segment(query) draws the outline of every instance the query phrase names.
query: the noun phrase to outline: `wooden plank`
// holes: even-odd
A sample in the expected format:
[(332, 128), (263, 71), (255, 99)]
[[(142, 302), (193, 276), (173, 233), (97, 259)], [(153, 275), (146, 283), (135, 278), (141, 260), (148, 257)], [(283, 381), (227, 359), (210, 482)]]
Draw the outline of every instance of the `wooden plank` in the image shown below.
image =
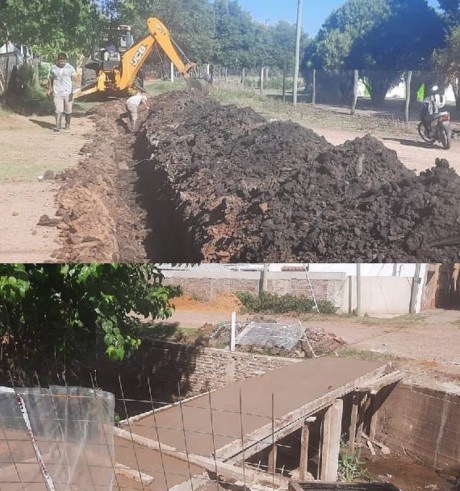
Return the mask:
[(150, 485), (154, 481), (154, 477), (144, 473), (139, 470), (135, 470), (129, 467), (119, 463), (115, 463), (115, 472), (116, 474), (146, 485)]
[(329, 407), (324, 416), (321, 446), (320, 467), (320, 481), (337, 482), (338, 464), (340, 448), (341, 428), (343, 409), (343, 399), (338, 399)]
[[(370, 380), (373, 380), (383, 376), (388, 370), (391, 364), (386, 364), (338, 388), (331, 391), (317, 399), (308, 403), (305, 405), (292, 411), (275, 423), (275, 439), (278, 440), (290, 434), (299, 429), (303, 426), (305, 418), (333, 404), (335, 400), (340, 398), (362, 386)], [(244, 436), (245, 442), (244, 453), (245, 459), (272, 445), (273, 441), (272, 432), (272, 424), (270, 423)], [(216, 456), (220, 459), (226, 462), (236, 462), (241, 461), (243, 449), (241, 440), (234, 440), (234, 441), (220, 448), (216, 452)]]
[[(275, 484), (280, 485), (285, 484), (285, 480), (278, 476), (272, 476), (260, 471), (245, 468), (244, 470), (231, 464), (217, 461), (217, 473), (225, 479), (231, 479), (244, 480), (249, 484), (257, 481), (264, 482), (275, 480)], [(173, 458), (199, 466), (214, 474), (216, 471), (216, 463), (215, 459), (184, 452), (162, 443), (160, 452)], [(153, 440), (119, 428), (114, 428), (114, 435), (126, 440), (150, 449), (156, 451), (160, 451), (160, 444)]]
[(308, 473), (309, 446), (309, 425), (306, 421), (302, 428), (301, 439), (301, 446), (299, 468), (299, 480), (302, 481), (306, 480)]
[(372, 392), (370, 393), (375, 394), (380, 390), (385, 387), (399, 381), (403, 378), (405, 374), (398, 370), (393, 371), (380, 377), (376, 377), (372, 380), (364, 384), (357, 388), (357, 392)]
[(357, 432), (358, 411), (359, 407), (359, 395), (355, 393), (353, 395), (351, 415), (349, 431), (348, 451), (352, 454), (354, 453), (356, 436)]

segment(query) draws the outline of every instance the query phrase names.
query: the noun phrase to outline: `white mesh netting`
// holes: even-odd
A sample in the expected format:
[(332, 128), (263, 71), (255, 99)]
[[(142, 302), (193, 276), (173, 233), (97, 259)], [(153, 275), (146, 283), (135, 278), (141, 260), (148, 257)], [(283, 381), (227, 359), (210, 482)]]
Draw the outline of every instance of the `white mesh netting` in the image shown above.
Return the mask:
[(110, 393), (86, 388), (52, 386), (48, 389), (40, 388), (25, 388), (15, 389), (0, 387), (0, 487), (2, 491), (24, 490), (39, 491), (68, 491), (81, 490), (96, 491), (111, 490), (114, 476), (114, 451), (113, 442), (114, 396)]

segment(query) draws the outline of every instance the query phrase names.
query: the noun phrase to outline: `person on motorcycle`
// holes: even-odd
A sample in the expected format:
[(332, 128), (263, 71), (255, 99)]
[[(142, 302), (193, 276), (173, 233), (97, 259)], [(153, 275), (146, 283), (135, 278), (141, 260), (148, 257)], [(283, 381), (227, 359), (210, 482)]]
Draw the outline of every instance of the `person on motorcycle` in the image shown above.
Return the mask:
[(441, 108), (445, 106), (446, 102), (446, 98), (444, 94), (441, 94), (438, 85), (431, 86), (430, 95), (424, 99), (422, 111), (421, 115), (421, 119), (426, 130), (428, 135), (430, 135), (431, 127), (431, 123), (435, 118)]

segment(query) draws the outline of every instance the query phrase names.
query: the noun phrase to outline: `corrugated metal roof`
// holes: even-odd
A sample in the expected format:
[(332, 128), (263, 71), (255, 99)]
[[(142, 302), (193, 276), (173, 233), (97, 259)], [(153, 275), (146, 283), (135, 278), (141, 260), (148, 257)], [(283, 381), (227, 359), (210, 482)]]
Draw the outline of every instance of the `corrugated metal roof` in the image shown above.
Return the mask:
[(304, 335), (306, 327), (299, 324), (265, 323), (258, 323), (252, 322), (237, 336), (235, 341), (237, 345), (246, 346), (276, 347), (291, 350), (299, 341)]

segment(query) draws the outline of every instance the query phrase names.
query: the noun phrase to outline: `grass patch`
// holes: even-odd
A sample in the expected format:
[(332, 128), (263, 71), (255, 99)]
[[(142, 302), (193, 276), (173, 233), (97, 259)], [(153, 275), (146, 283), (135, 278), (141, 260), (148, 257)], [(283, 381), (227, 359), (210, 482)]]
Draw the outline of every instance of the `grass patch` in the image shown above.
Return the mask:
[[(284, 295), (280, 296), (268, 293), (263, 293), (258, 295), (247, 292), (235, 292), (235, 296), (242, 302), (244, 309), (247, 313), (270, 313), (274, 314), (297, 313), (310, 313), (315, 312), (315, 304), (313, 300), (304, 296)], [(325, 314), (334, 314), (336, 309), (331, 302), (322, 300), (317, 302), (318, 307), (320, 311)]]
[(425, 317), (421, 314), (406, 314), (388, 318), (383, 318), (368, 316), (357, 317), (355, 316), (347, 316), (348, 319), (353, 319), (358, 323), (370, 326), (408, 326), (423, 323), (425, 322)]
[(43, 176), (45, 172), (49, 170), (55, 173), (63, 171), (66, 167), (62, 165), (62, 162), (50, 163), (42, 164), (22, 162), (21, 163), (1, 162), (0, 160), (0, 183), (21, 182), (33, 182), (39, 181), (39, 176)]
[(366, 350), (361, 350), (350, 347), (345, 347), (337, 351), (340, 357), (358, 359), (368, 361), (396, 361), (401, 359), (394, 355)]
[(153, 81), (148, 81), (144, 83), (144, 89), (152, 95), (159, 95), (166, 92), (177, 91), (185, 90), (187, 87), (186, 82), (181, 80), (172, 82), (168, 81), (160, 80), (155, 80)]
[(268, 119), (289, 120), (308, 127), (310, 124), (318, 127), (342, 129), (350, 131), (401, 134), (413, 134), (415, 130), (407, 127), (404, 121), (385, 113), (380, 116), (376, 116), (372, 113), (358, 112), (354, 115), (350, 115), (347, 108), (316, 105), (302, 102), (300, 96), (298, 105), (292, 106), (291, 97), (289, 93), (284, 103), (282, 100), (282, 95), (280, 91), (266, 91), (263, 95), (257, 89), (244, 89), (240, 87), (223, 86), (211, 87), (211, 95), (223, 104), (234, 104), (241, 107), (250, 107)]
[(188, 344), (197, 344), (202, 337), (202, 335), (197, 328), (179, 327), (177, 323), (159, 322), (158, 323), (148, 324), (144, 324), (141, 329), (139, 337), (144, 340), (149, 340), (153, 341), (155, 340), (177, 342), (182, 342)]
[(0, 104), (0, 117), (5, 118), (10, 118), (12, 115), (12, 111)]

